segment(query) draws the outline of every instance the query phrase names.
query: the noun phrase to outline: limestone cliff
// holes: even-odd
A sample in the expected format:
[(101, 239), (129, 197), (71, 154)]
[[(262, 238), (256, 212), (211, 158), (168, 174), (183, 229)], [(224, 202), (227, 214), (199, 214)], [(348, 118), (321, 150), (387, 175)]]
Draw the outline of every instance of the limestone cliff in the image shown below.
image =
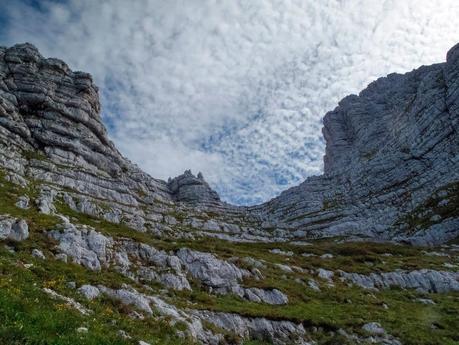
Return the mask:
[(458, 202), (459, 182), (459, 108), (459, 46), (455, 46), (448, 52), (446, 63), (422, 67), (406, 74), (391, 74), (372, 83), (358, 95), (352, 95), (343, 99), (337, 108), (325, 115), (323, 132), (326, 140), (326, 154), (324, 158), (325, 175), (307, 179), (304, 183), (285, 192), (261, 207), (269, 219), (287, 224), (301, 236), (365, 235), (371, 237), (401, 240), (405, 239), (417, 243), (440, 243), (459, 235), (459, 206)]
[(75, 210), (113, 222), (126, 224), (139, 230), (176, 237), (206, 235), (240, 241), (302, 240), (313, 237), (352, 235), (383, 239), (406, 240), (417, 243), (440, 243), (455, 237), (459, 234), (458, 180), (459, 55), (457, 46), (450, 50), (445, 63), (420, 68), (404, 75), (393, 74), (375, 81), (359, 94), (345, 97), (336, 109), (325, 115), (323, 132), (326, 140), (325, 172), (323, 176), (313, 177), (264, 204), (252, 207), (237, 207), (223, 203), (201, 176), (195, 177), (189, 171), (167, 182), (152, 178), (121, 155), (109, 139), (100, 117), (100, 107), (97, 88), (88, 74), (73, 71), (62, 61), (43, 57), (30, 43), (0, 49), (0, 162), (10, 180), (24, 185), (33, 180), (42, 185), (44, 198), (52, 205), (56, 197)]

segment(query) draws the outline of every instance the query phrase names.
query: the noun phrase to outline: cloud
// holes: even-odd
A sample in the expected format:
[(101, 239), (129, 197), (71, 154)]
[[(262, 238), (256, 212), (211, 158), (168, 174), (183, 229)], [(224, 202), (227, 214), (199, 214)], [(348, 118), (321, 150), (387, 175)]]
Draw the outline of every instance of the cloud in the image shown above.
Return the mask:
[(103, 1), (81, 0), (33, 2), (22, 0), (3, 5), (6, 19), (1, 44), (29, 41), (37, 45), (44, 55), (62, 58), (73, 68), (91, 72), (102, 92), (103, 115), (111, 136), (123, 153), (155, 177), (164, 178), (177, 175), (187, 168), (201, 172), (227, 201), (246, 204), (264, 201), (311, 175), (322, 173), (324, 143), (321, 133), (321, 120), (326, 111), (331, 110), (343, 96), (357, 92), (374, 79), (390, 72), (404, 72), (420, 65), (443, 61), (447, 49), (459, 40), (459, 27), (455, 24), (459, 13), (459, 3), (454, 0), (327, 0), (240, 0), (228, 1), (206, 0), (171, 0)]

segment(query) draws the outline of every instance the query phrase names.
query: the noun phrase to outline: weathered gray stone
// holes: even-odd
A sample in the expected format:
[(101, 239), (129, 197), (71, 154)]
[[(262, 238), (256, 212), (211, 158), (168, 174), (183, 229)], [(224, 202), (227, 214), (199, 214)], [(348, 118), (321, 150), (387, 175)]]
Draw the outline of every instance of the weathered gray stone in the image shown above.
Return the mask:
[(195, 312), (200, 317), (221, 328), (234, 334), (237, 334), (246, 339), (251, 338), (265, 341), (267, 340), (279, 345), (304, 345), (311, 344), (305, 340), (305, 330), (301, 324), (296, 324), (289, 321), (274, 321), (263, 318), (250, 318), (242, 317), (236, 314), (224, 313), (218, 313), (207, 311)]
[(63, 253), (58, 253), (60, 254), (55, 255), (55, 259), (67, 263), (68, 257), (67, 255)]
[(83, 296), (89, 300), (92, 300), (96, 298), (100, 295), (100, 291), (97, 287), (90, 285), (82, 285), (79, 289), (78, 287), (78, 292), (83, 295)]
[(293, 269), (289, 266), (284, 264), (280, 264), (279, 263), (275, 264), (276, 267), (282, 271), (288, 273), (293, 273)]
[(318, 278), (319, 277), (323, 279), (331, 282), (332, 281), (334, 276), (334, 272), (332, 271), (321, 268), (320, 267), (317, 271)]
[(295, 254), (291, 251), (284, 251), (280, 249), (276, 248), (275, 249), (271, 249), (270, 252), (270, 253), (286, 256), (292, 256)]
[(125, 288), (117, 290), (111, 289), (100, 285), (96, 288), (102, 293), (114, 299), (118, 300), (122, 303), (128, 305), (132, 305), (144, 312), (152, 316), (153, 312), (150, 305), (151, 301), (147, 296), (142, 294), (131, 288)]
[(262, 261), (255, 259), (251, 257), (246, 257), (242, 258), (242, 261), (248, 265), (254, 267), (252, 268), (262, 269), (266, 268), (266, 266)]
[(189, 169), (181, 175), (169, 181), (168, 186), (172, 193), (172, 194), (177, 201), (183, 201), (208, 205), (219, 204), (220, 199), (217, 193), (211, 189), (209, 185), (204, 180), (200, 172), (196, 178)]
[(26, 221), (22, 219), (18, 219), (3, 215), (4, 216), (0, 216), (0, 240), (6, 239), (19, 242), (24, 240), (28, 238), (29, 236), (28, 226)]
[[(347, 240), (394, 240), (420, 245), (433, 245), (445, 242), (459, 236), (459, 214), (457, 210), (459, 181), (459, 44), (448, 51), (446, 63), (422, 67), (404, 75), (391, 74), (372, 83), (358, 95), (346, 96), (337, 108), (325, 115), (323, 131), (326, 143), (325, 175), (312, 177), (264, 204), (251, 207), (238, 207), (225, 204), (203, 179), (202, 174), (195, 176), (189, 171), (167, 182), (152, 178), (122, 156), (109, 139), (101, 120), (98, 91), (89, 74), (73, 71), (64, 63), (56, 59), (46, 59), (29, 43), (0, 49), (0, 167), (5, 173), (5, 180), (23, 187), (31, 180), (38, 181), (39, 194), (34, 203), (42, 214), (56, 214), (55, 203), (62, 201), (72, 210), (158, 236), (186, 239), (207, 236), (235, 242), (278, 242), (303, 243), (308, 238), (342, 236)], [(244, 261), (253, 268), (245, 270), (212, 254), (183, 248), (173, 254), (128, 239), (113, 239), (92, 228), (74, 225), (62, 217), (63, 225), (48, 234), (58, 242), (56, 259), (66, 260), (67, 256), (75, 262), (95, 271), (110, 266), (135, 281), (158, 281), (172, 289), (190, 289), (187, 274), (214, 293), (231, 293), (257, 303), (286, 304), (289, 298), (279, 290), (242, 287), (243, 278), (264, 279), (260, 270), (272, 265), (253, 259)], [(458, 273), (451, 271), (417, 270), (368, 274), (341, 273), (342, 278), (365, 288), (411, 288), (426, 292), (458, 291)], [(207, 317), (219, 324), (248, 336), (265, 334), (276, 343), (292, 343), (292, 334), (300, 335), (298, 341), (305, 342), (303, 331), (295, 324), (208, 312)], [(217, 343), (221, 338), (203, 330), (200, 317), (179, 310), (154, 296), (147, 296), (129, 288), (114, 290), (104, 288), (106, 294), (151, 313), (153, 305), (165, 315), (184, 321), (195, 338), (205, 343)], [(7, 216), (0, 216), (0, 239), (22, 241), (28, 237), (27, 222)], [(394, 344), (399, 342), (369, 327), (374, 340)], [(277, 263), (277, 268), (288, 274), (305, 273), (301, 268)], [(333, 271), (319, 269), (316, 274), (331, 285), (334, 277)], [(25, 210), (30, 204), (25, 195), (15, 204)], [(294, 253), (274, 248), (272, 253), (289, 257)], [(310, 278), (308, 286), (318, 291), (319, 285)], [(452, 262), (444, 266), (452, 270), (456, 267)], [(331, 253), (320, 256), (330, 260)]]
[(386, 333), (385, 331), (379, 323), (375, 322), (370, 322), (372, 323), (367, 323), (362, 326), (362, 329), (366, 332), (371, 335), (382, 335)]
[(12, 224), (11, 231), (8, 237), (10, 239), (14, 241), (22, 241), (28, 238), (29, 236), (28, 226), (25, 220), (21, 219)]
[(459, 272), (439, 271), (426, 269), (422, 269), (409, 272), (410, 271), (401, 271), (378, 273), (372, 273), (368, 275), (353, 273), (340, 272), (342, 278), (366, 289), (374, 289), (395, 287), (416, 289), (420, 291), (426, 292), (443, 293), (451, 291), (459, 291)]
[(430, 305), (434, 305), (436, 304), (433, 300), (424, 298), (420, 298), (416, 299), (416, 301), (421, 303), (424, 304)]
[(308, 281), (308, 285), (311, 289), (315, 291), (320, 292), (320, 287), (318, 283), (313, 279), (309, 279)]
[(166, 287), (171, 288), (177, 290), (191, 290), (191, 287), (187, 279), (184, 275), (180, 274), (181, 275), (169, 273), (162, 273), (160, 277), (160, 282), (166, 286)]
[(250, 273), (246, 270), (241, 269), (231, 263), (218, 259), (213, 254), (195, 251), (185, 248), (181, 248), (176, 254), (183, 264), (193, 277), (200, 280), (206, 285), (216, 288), (229, 287), (238, 283), (244, 277), (250, 276)]
[[(268, 221), (291, 228), (298, 237), (348, 236), (353, 235), (382, 239), (393, 239), (424, 245), (433, 245), (445, 242), (459, 235), (458, 214), (447, 206), (452, 202), (457, 202), (459, 140), (457, 135), (459, 110), (457, 98), (459, 83), (457, 45), (448, 54), (449, 58), (446, 63), (423, 67), (403, 75), (391, 74), (372, 83), (358, 95), (349, 96), (342, 100), (337, 108), (325, 115), (323, 133), (326, 141), (325, 172), (323, 176), (309, 178), (299, 186), (291, 188), (266, 204), (252, 208)], [(416, 227), (407, 220), (419, 218), (420, 227)]]
[(226, 294), (231, 293), (254, 302), (273, 304), (284, 304), (288, 303), (288, 297), (280, 291), (276, 289), (266, 290), (255, 288), (243, 288), (240, 283), (244, 277), (250, 277), (251, 273), (244, 269), (240, 269), (232, 263), (216, 258), (213, 254), (195, 251), (185, 248), (181, 248), (176, 254), (181, 260), (183, 265), (186, 269), (194, 278), (199, 280), (205, 285), (209, 287), (214, 292), (220, 294)]
[(117, 335), (122, 338), (125, 339), (132, 339), (131, 335), (130, 337), (129, 335), (126, 331), (122, 330), (118, 330)]
[(285, 294), (280, 291), (276, 289), (268, 290), (256, 288), (244, 288), (244, 297), (248, 300), (254, 302), (264, 303), (274, 305), (282, 305), (288, 303), (288, 298)]
[(24, 195), (19, 197), (18, 200), (15, 205), (16, 205), (16, 207), (23, 209), (28, 209), (30, 207), (29, 202), (30, 204), (30, 200), (28, 196)]
[(57, 191), (55, 189), (45, 186), (41, 189), (38, 199), (36, 200), (36, 204), (41, 213), (47, 214), (51, 214), (55, 212), (55, 208), (53, 204), (55, 196), (57, 195)]
[(77, 302), (73, 299), (69, 297), (59, 294), (53, 290), (52, 290), (48, 288), (44, 288), (43, 291), (51, 297), (51, 298), (64, 301), (66, 304), (80, 312), (80, 313), (84, 315), (88, 315), (92, 313), (92, 311), (84, 307), (84, 306)]
[(48, 235), (59, 242), (58, 246), (58, 250), (72, 258), (73, 262), (80, 264), (92, 270), (100, 270), (102, 266), (108, 263), (110, 253), (113, 242), (111, 238), (104, 236), (93, 229), (83, 228), (79, 229), (72, 224), (62, 224), (63, 230), (54, 230), (49, 232)]
[(41, 250), (37, 249), (33, 249), (31, 254), (32, 254), (33, 257), (44, 260), (46, 259), (46, 257)]
[[(199, 173), (196, 177), (189, 171), (167, 183), (150, 177), (120, 155), (108, 138), (101, 120), (97, 89), (88, 73), (72, 72), (64, 62), (54, 59), (46, 59), (29, 43), (3, 49), (1, 56), (1, 77), (6, 80), (2, 89), (1, 145), (21, 148), (9, 154), (11, 159), (0, 160), (0, 164), (12, 172), (6, 176), (22, 183), (31, 177), (55, 186), (44, 186), (36, 203), (43, 213), (54, 213), (53, 202), (55, 190), (70, 188), (81, 195), (74, 201), (64, 195), (68, 192), (59, 192), (73, 209), (117, 223), (121, 222), (140, 231), (181, 232), (177, 236), (194, 236), (175, 228), (185, 224), (201, 230), (202, 234), (234, 241), (293, 241), (307, 237), (355, 235), (411, 242), (417, 244), (434, 244), (444, 242), (458, 235), (457, 213), (446, 212), (455, 198), (458, 178), (457, 167), (458, 140), (454, 134), (457, 129), (457, 46), (450, 50), (447, 62), (420, 68), (404, 75), (392, 74), (373, 83), (359, 95), (346, 97), (334, 111), (328, 113), (324, 120), (324, 136), (327, 143), (324, 176), (310, 178), (299, 186), (286, 191), (266, 204), (248, 208), (231, 206), (221, 202)], [(425, 227), (412, 229), (406, 221), (412, 213), (424, 219)], [(419, 216), (418, 209), (433, 198), (438, 206)], [(169, 216), (177, 204), (183, 206), (184, 221)], [(94, 200), (109, 202), (101, 208)], [(151, 207), (156, 200), (161, 200), (163, 205)], [(159, 224), (163, 219), (169, 223), (169, 227)], [(33, 152), (26, 158), (21, 152)]]

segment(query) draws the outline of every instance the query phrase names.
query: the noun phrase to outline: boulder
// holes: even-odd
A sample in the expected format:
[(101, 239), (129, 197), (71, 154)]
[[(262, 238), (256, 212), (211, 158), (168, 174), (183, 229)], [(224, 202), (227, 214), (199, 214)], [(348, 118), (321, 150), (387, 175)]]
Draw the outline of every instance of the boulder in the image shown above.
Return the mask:
[(332, 281), (334, 276), (334, 272), (332, 271), (321, 268), (319, 268), (318, 270), (317, 268), (317, 273), (318, 277), (322, 278), (323, 279), (331, 282)]
[(46, 257), (41, 250), (37, 249), (33, 249), (32, 252), (32, 256), (39, 259), (45, 260), (46, 258)]
[(103, 265), (107, 265), (112, 252), (113, 240), (90, 228), (78, 228), (72, 224), (68, 223), (62, 225), (62, 229), (48, 232), (48, 236), (59, 242), (58, 243), (58, 250), (72, 258), (73, 262), (80, 264), (91, 270), (100, 270)]
[(191, 290), (191, 288), (190, 284), (185, 276), (181, 274), (166, 273), (162, 273), (160, 277), (160, 282), (167, 287), (176, 290)]
[(254, 302), (264, 303), (274, 305), (282, 305), (288, 303), (288, 297), (283, 293), (277, 289), (267, 290), (268, 289), (250, 288), (244, 288), (244, 297), (248, 300)]
[(57, 191), (53, 188), (47, 186), (43, 186), (41, 190), (39, 196), (36, 201), (36, 204), (40, 212), (46, 214), (53, 214), (55, 211), (54, 203), (54, 199), (57, 195)]
[(82, 285), (77, 291), (89, 300), (92, 300), (96, 298), (100, 295), (100, 291), (97, 287), (90, 285)]
[(6, 239), (19, 242), (24, 240), (28, 238), (29, 236), (28, 226), (26, 221), (22, 219), (18, 219), (5, 215), (0, 217), (0, 240), (4, 240)]
[(199, 203), (205, 205), (220, 205), (220, 198), (216, 192), (210, 188), (208, 184), (200, 173), (196, 176), (193, 175), (190, 170), (186, 170), (183, 174), (169, 181), (168, 186), (174, 198), (178, 201), (182, 201), (194, 203)]
[(216, 288), (229, 287), (238, 283), (244, 277), (250, 276), (250, 274), (247, 270), (241, 269), (231, 263), (216, 258), (213, 254), (196, 251), (191, 250), (187, 248), (183, 248), (177, 251), (176, 255), (187, 270), (195, 279), (199, 279), (203, 283), (208, 286)]
[(362, 326), (362, 330), (371, 335), (383, 335), (386, 333), (384, 329), (379, 323), (375, 322), (369, 322), (371, 323), (367, 323)]
[(16, 205), (16, 207), (23, 209), (28, 209), (30, 206), (30, 198), (26, 195), (22, 196), (20, 196), (17, 201), (15, 205)]

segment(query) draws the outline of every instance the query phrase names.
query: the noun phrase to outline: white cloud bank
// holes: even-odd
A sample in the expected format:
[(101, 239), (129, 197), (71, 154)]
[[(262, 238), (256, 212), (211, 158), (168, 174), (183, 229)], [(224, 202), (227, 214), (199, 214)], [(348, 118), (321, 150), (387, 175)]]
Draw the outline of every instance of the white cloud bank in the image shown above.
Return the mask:
[(357, 92), (374, 79), (390, 72), (404, 72), (423, 64), (443, 61), (447, 49), (459, 40), (459, 2), (455, 0), (227, 0), (158, 0), (114, 1), (72, 0), (66, 2), (38, 1), (39, 6), (13, 0), (0, 5), (10, 20), (5, 32), (6, 44), (28, 41), (37, 45), (44, 55), (63, 58), (72, 68), (92, 72), (102, 92), (103, 115), (109, 126), (110, 135), (123, 153), (155, 177), (164, 178), (178, 174), (189, 168), (201, 172), (226, 200), (239, 203), (252, 203), (266, 200), (310, 175), (321, 173), (324, 144), (321, 133), (321, 118), (345, 95)]

